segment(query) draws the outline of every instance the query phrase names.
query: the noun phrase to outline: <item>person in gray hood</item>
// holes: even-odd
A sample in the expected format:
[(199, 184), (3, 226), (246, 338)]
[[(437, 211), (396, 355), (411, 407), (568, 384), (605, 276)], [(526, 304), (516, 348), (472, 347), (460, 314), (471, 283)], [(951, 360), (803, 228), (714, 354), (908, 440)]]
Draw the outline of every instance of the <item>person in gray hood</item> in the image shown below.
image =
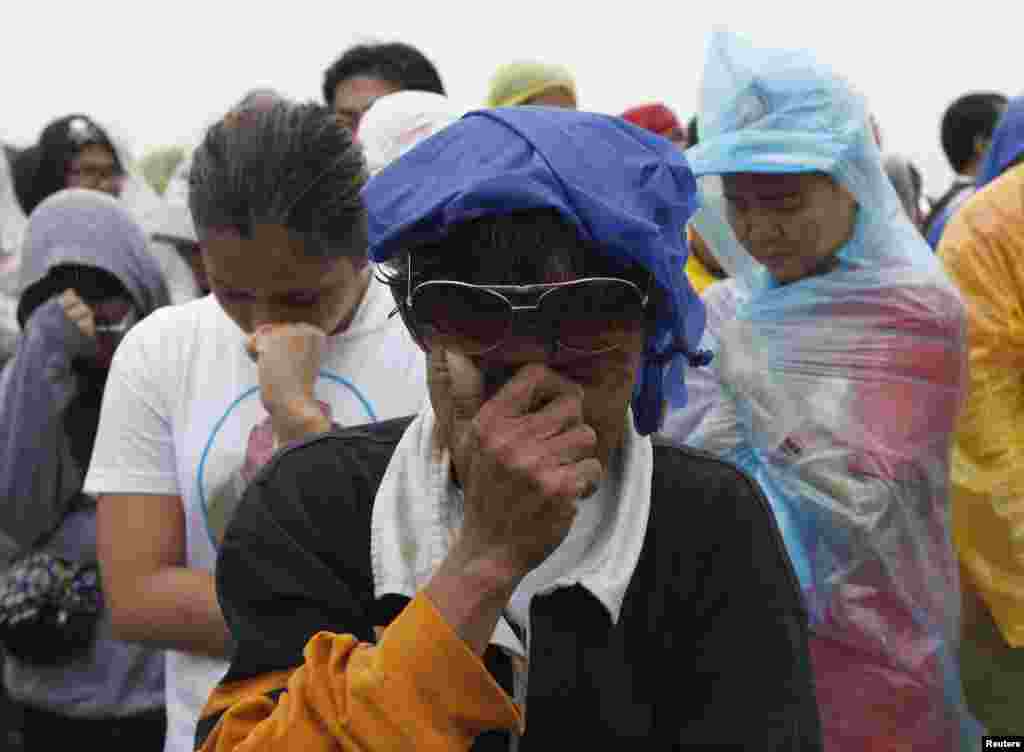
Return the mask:
[[(14, 355), (0, 375), (0, 528), (21, 552), (42, 552), (79, 565), (96, 562), (95, 501), (81, 492), (92, 449), (107, 372), (119, 339), (137, 321), (170, 301), (160, 268), (147, 251), (145, 233), (119, 201), (95, 190), (63, 190), (42, 202), (30, 215), (26, 230), (17, 318), (23, 332)], [(9, 644), (3, 677), (10, 696), (23, 707), (25, 750), (58, 748), (73, 739), (89, 748), (161, 749), (164, 737), (162, 652), (113, 640), (106, 607), (99, 612), (91, 645), (65, 662), (47, 665), (13, 656)], [(10, 599), (10, 578), (0, 594), (0, 616)]]

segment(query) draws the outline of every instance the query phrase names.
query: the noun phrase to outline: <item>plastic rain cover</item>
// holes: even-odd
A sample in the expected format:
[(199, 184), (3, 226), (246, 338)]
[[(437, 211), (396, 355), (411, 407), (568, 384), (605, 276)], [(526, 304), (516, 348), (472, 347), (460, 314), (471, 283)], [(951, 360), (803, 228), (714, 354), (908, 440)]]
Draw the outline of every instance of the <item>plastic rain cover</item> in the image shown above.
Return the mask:
[[(686, 153), (701, 187), (702, 208), (694, 221), (736, 287), (737, 314), (718, 329), (714, 369), (722, 390), (690, 442), (730, 458), (757, 479), (769, 497), (805, 593), (812, 624), (812, 655), (827, 749), (854, 752), (884, 749), (950, 750), (977, 746), (981, 729), (965, 709), (955, 656), (960, 602), (957, 565), (949, 534), (949, 447), (965, 386), (965, 323), (962, 303), (926, 244), (907, 219), (883, 169), (863, 101), (846, 84), (803, 52), (758, 50), (730, 32), (713, 33), (701, 93), (701, 143)], [(742, 173), (826, 173), (855, 196), (858, 206), (854, 230), (830, 270), (782, 286), (743, 248), (730, 228), (720, 175)]]

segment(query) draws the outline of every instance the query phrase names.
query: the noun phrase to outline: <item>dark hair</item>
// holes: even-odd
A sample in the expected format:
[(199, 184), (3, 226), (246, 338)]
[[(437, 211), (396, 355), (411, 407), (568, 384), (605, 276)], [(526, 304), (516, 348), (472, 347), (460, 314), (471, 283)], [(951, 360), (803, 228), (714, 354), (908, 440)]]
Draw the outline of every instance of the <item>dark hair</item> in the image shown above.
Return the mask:
[(691, 147), (698, 144), (698, 125), (697, 116), (695, 115), (690, 118), (687, 127), (687, 136), (688, 146)]
[(248, 109), (254, 105), (258, 105), (261, 99), (267, 99), (276, 102), (287, 100), (281, 93), (274, 89), (266, 87), (259, 87), (248, 90), (239, 101), (232, 109), (237, 110)]
[(66, 187), (68, 166), (85, 146), (98, 145), (106, 147), (112, 154), (116, 169), (120, 172), (124, 170), (116, 150), (107, 133), (88, 116), (76, 113), (54, 120), (43, 129), (34, 148), (19, 155), (20, 169), (14, 170), (17, 196), (26, 214), (30, 214), (42, 201)]
[[(537, 208), (475, 218), (456, 224), (441, 239), (406, 249), (382, 267), (381, 279), (389, 285), (403, 319), (408, 323), (406, 295), (409, 283), (409, 256), (415, 256), (412, 285), (430, 279), (450, 279), (479, 284), (529, 284), (561, 275), (616, 277), (631, 280), (643, 290), (648, 290), (650, 273), (638, 264), (624, 265), (581, 236), (576, 227), (553, 208)], [(661, 305), (659, 288), (651, 287), (654, 304), (648, 308), (651, 324)]]
[(297, 104), (283, 101), (268, 109), (235, 110), (208, 130), (202, 143), (195, 153), (189, 177), (189, 204), (197, 229), (233, 227), (244, 237), (250, 237), (255, 223), (278, 224), (307, 236), (310, 255), (325, 257), (366, 257), (366, 211), (360, 193), (367, 176), (361, 150), (353, 141), (350, 132), (339, 124), (331, 111), (317, 104)]
[(445, 91), (437, 69), (418, 49), (403, 43), (387, 43), (363, 44), (354, 46), (345, 51), (324, 73), (322, 92), (325, 103), (333, 108), (337, 86), (343, 81), (358, 76), (377, 78), (391, 83), (403, 90), (422, 91), (445, 95)]
[(104, 268), (76, 263), (56, 265), (39, 281), (27, 287), (20, 298), (17, 310), (18, 323), (23, 329), (34, 311), (49, 300), (68, 289), (74, 289), (85, 303), (92, 305), (110, 298), (121, 297), (134, 298), (116, 275)]
[(949, 106), (943, 116), (940, 129), (941, 144), (949, 162), (957, 173), (961, 173), (975, 155), (975, 143), (978, 138), (991, 138), (1008, 101), (1006, 96), (993, 92), (973, 92), (960, 97)]

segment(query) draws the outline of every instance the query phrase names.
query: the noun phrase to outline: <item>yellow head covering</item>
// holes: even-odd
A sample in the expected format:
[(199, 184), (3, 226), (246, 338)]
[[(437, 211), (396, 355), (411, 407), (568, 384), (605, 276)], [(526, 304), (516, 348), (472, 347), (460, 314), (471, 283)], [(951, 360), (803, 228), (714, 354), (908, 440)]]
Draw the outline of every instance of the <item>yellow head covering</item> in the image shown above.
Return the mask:
[(553, 89), (564, 89), (576, 98), (575, 82), (569, 71), (564, 66), (525, 61), (511, 63), (501, 66), (491, 78), (487, 103), (488, 107), (514, 106), (522, 104), (538, 95)]

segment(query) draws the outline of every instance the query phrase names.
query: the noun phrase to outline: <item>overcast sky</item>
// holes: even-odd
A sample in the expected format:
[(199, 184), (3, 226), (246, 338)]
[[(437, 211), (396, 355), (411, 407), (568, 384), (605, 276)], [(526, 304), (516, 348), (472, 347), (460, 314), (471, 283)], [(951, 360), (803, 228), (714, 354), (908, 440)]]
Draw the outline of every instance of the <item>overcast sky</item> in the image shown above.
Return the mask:
[(718, 23), (743, 33), (758, 43), (804, 46), (852, 80), (866, 95), (883, 128), (886, 148), (906, 154), (920, 164), (931, 192), (940, 191), (950, 176), (938, 144), (938, 121), (947, 103), (964, 91), (981, 88), (1016, 93), (1024, 90), (1024, 74), (1015, 62), (1020, 43), (1019, 22), (993, 23), (983, 3), (961, 5), (931, 1), (783, 2), (732, 0), (663, 3), (540, 0), (429, 2), (175, 0), (163, 3), (104, 0), (5, 0), (1, 18), (0, 63), (4, 90), (0, 137), (19, 146), (33, 142), (46, 121), (77, 110), (89, 113), (130, 143), (137, 158), (152, 146), (195, 143), (203, 127), (250, 88), (269, 85), (294, 98), (319, 100), (322, 71), (347, 45), (367, 39), (398, 40), (416, 45), (437, 64), (452, 100), (470, 107), (483, 102), (489, 76), (500, 63), (524, 57), (566, 64), (575, 73), (582, 108), (617, 114), (633, 104), (662, 99), (686, 119), (693, 111), (709, 30)]

